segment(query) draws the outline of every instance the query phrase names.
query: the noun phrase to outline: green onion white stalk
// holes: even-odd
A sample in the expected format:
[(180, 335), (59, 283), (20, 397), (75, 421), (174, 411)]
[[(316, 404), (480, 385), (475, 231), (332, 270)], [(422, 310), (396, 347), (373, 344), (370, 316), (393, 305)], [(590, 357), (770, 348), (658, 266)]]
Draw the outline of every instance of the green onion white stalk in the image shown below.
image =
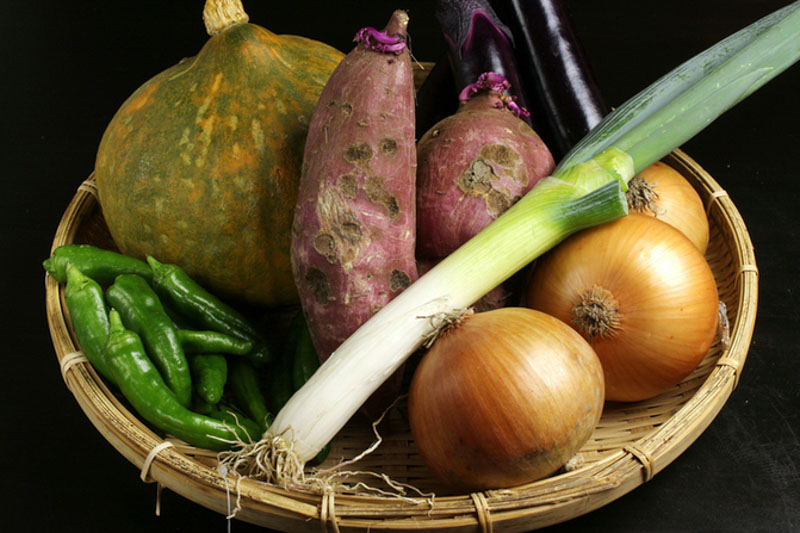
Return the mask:
[[(312, 458), (330, 441), (371, 394), (453, 313), (465, 309), (539, 255), (576, 230), (616, 219), (627, 214), (627, 204), (619, 176), (598, 165), (586, 164), (583, 181), (591, 184), (592, 189), (552, 177), (545, 178), (508, 211), (386, 305), (342, 344), (280, 411), (268, 431), (272, 435), (288, 435), (294, 440), (294, 451), (302, 463)], [(627, 154), (616, 152), (618, 157), (629, 161)]]
[(288, 440), (281, 445), (292, 450), (301, 464), (308, 460), (329, 442), (366, 400), (442, 323), (442, 318), (467, 307), (524, 266), (575, 231), (623, 216), (627, 208), (623, 193), (628, 179), (691, 137), (732, 106), (800, 58), (800, 2), (796, 2), (737, 33), (678, 68), (610, 114), (565, 159), (553, 175), (540, 181), (525, 197), (469, 242), (453, 253), (388, 304), (341, 345), (278, 414), (261, 443)]

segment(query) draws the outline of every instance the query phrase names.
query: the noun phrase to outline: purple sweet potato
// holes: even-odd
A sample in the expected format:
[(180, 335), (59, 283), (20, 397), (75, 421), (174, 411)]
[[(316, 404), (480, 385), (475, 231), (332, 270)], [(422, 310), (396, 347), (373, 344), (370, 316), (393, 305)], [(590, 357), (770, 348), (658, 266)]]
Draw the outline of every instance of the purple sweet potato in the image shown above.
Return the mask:
[(294, 277), (317, 352), (323, 361), (364, 322), (417, 278), (415, 259), (415, 182), (416, 166), (414, 89), (412, 69), (406, 45), (407, 13), (397, 10), (382, 33), (370, 27), (359, 31), (356, 37), (357, 45), (340, 63), (327, 82), (312, 118), (306, 142), (299, 194), (294, 216), (291, 254)]
[(425, 133), (417, 145), (418, 166), (417, 173), (417, 257), (427, 259), (439, 259), (448, 255), (499, 216), (525, 194), (540, 179), (550, 174), (554, 167), (554, 160), (548, 148), (534, 130), (518, 116), (524, 112), (506, 92), (509, 83), (500, 75), (486, 72), (473, 84), (464, 89), (460, 97), (461, 102), (456, 113), (442, 120)]

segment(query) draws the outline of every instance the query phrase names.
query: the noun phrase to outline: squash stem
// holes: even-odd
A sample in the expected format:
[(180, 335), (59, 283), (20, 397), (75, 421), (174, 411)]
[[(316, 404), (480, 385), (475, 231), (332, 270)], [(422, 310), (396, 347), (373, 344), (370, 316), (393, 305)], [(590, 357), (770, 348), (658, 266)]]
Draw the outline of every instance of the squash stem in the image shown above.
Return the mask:
[(206, 30), (209, 35), (213, 36), (221, 32), (234, 24), (249, 22), (249, 16), (245, 13), (241, 0), (206, 0), (203, 12), (203, 18)]

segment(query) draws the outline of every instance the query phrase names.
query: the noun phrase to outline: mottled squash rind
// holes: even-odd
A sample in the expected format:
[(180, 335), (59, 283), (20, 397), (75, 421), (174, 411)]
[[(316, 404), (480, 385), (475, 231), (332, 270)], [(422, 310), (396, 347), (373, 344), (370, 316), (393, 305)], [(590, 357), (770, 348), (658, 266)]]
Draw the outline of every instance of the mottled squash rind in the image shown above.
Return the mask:
[(298, 36), (279, 36), (255, 24), (237, 24), (209, 39), (198, 55), (185, 60), (148, 80), (125, 101), (111, 121), (100, 143), (95, 170), (100, 204), (111, 234), (120, 250), (137, 258), (152, 255), (161, 261), (179, 263), (193, 278), (221, 296), (263, 306), (295, 304), (298, 300), (289, 260), (291, 226), (308, 123), (322, 88), (343, 54), (328, 45)]

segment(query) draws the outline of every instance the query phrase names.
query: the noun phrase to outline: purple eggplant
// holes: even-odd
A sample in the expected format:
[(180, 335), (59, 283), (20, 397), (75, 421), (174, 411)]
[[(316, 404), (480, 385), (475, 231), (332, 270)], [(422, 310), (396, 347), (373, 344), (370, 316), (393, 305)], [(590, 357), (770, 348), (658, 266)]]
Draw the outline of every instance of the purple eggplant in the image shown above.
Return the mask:
[[(418, 99), (424, 107), (428, 101), (447, 99), (452, 102), (440, 108), (436, 117), (428, 117), (425, 123), (418, 123), (420, 135), (441, 118), (455, 112), (458, 106), (458, 95), (467, 86), (474, 83), (482, 73), (491, 72), (501, 75), (511, 84), (508, 93), (521, 108), (528, 108), (522, 80), (517, 69), (510, 29), (497, 17), (488, 0), (437, 0), (435, 14), (442, 31), (446, 46), (450, 73), (445, 72), (439, 64), (431, 73), (432, 78), (423, 85)], [(521, 116), (523, 120), (533, 127), (533, 119), (529, 116)], [(443, 97), (443, 90), (454, 91)]]
[(610, 111), (603, 98), (589, 65), (566, 6), (563, 0), (493, 0), (492, 4), (498, 14), (508, 23), (515, 45), (515, 53), (528, 103), (533, 106), (532, 113), (537, 117), (538, 131), (558, 160)]

